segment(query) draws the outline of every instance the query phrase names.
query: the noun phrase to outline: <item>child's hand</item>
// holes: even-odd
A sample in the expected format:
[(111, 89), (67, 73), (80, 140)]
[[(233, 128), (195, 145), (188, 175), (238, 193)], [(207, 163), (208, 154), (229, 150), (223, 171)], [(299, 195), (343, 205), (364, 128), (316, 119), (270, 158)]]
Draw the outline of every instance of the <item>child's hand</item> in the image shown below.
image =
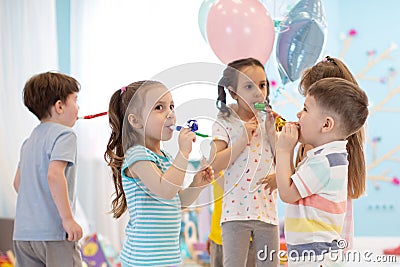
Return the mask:
[(264, 184), (265, 184), (264, 189), (267, 190), (269, 189), (270, 191), (269, 195), (270, 194), (276, 189), (277, 189), (277, 187), (276, 174), (274, 173), (269, 175), (264, 178), (261, 178), (257, 183), (257, 185)]
[(294, 123), (286, 123), (283, 127), (278, 139), (277, 145), (276, 149), (279, 150), (292, 151), (298, 142), (299, 132), (298, 124)]
[(210, 255), (210, 251), (211, 241), (209, 237), (206, 242), (206, 250), (209, 255)]
[(67, 240), (70, 241), (79, 241), (82, 237), (83, 234), (81, 226), (72, 218), (68, 219), (64, 219), (62, 222), (63, 227), (67, 234)]
[(195, 176), (194, 177), (192, 184), (189, 186), (194, 187), (201, 187), (207, 185), (213, 181), (214, 179), (214, 171), (210, 165), (209, 166), (203, 167), (201, 171), (197, 172)]
[(246, 139), (248, 144), (251, 140), (258, 126), (258, 121), (256, 117), (254, 117), (245, 123), (244, 128), (243, 134)]
[(192, 150), (192, 143), (196, 141), (196, 136), (194, 132), (192, 132), (190, 128), (182, 128), (180, 131), (178, 139), (178, 143), (180, 152), (186, 157), (188, 157), (188, 156)]

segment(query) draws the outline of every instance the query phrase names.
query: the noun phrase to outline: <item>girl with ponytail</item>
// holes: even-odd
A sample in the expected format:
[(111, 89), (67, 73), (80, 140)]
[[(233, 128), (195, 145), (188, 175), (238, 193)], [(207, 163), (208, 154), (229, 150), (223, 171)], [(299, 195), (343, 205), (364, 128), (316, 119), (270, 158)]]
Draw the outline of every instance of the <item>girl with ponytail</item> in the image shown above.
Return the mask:
[(112, 211), (115, 218), (119, 218), (125, 211), (129, 210), (129, 220), (126, 230), (127, 237), (120, 256), (122, 266), (172, 266), (181, 264), (181, 256), (179, 244), (179, 239), (181, 223), (181, 209), (190, 205), (197, 197), (205, 185), (209, 184), (213, 178), (213, 170), (209, 165), (194, 175), (193, 181), (188, 188), (182, 189), (192, 145), (197, 136), (188, 128), (182, 128), (179, 133), (178, 141), (179, 151), (175, 159), (161, 148), (161, 141), (166, 141), (172, 138), (176, 121), (172, 95), (162, 83), (155, 81), (139, 81), (122, 88), (114, 93), (111, 98), (108, 111), (111, 134), (105, 154), (105, 159), (111, 168), (115, 189), (115, 197), (112, 202)]

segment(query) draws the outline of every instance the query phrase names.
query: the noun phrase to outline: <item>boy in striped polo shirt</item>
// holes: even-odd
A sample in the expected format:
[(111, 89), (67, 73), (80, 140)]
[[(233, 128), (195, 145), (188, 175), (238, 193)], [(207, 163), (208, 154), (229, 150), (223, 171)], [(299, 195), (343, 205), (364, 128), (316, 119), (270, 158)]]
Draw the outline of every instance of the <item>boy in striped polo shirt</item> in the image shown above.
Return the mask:
[[(276, 172), (279, 194), (283, 202), (287, 203), (285, 218), (285, 234), (288, 251), (289, 266), (340, 266), (341, 262), (337, 261), (334, 255), (327, 252), (336, 251), (345, 247), (340, 236), (342, 229), (346, 210), (348, 163), (345, 139), (363, 126), (368, 116), (368, 99), (364, 91), (354, 84), (339, 78), (324, 78), (312, 85), (307, 93), (303, 110), (297, 114), (298, 123), (287, 123), (283, 128), (278, 138), (276, 156)], [(298, 142), (313, 145), (313, 149), (308, 151), (305, 159), (294, 169), (293, 159), (294, 149)]]

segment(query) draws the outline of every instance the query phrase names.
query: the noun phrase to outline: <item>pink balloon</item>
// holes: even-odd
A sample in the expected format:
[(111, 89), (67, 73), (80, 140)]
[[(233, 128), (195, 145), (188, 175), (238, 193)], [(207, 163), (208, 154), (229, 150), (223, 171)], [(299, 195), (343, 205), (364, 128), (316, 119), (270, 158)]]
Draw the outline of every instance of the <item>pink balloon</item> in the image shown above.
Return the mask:
[(273, 48), (275, 35), (274, 28), (274, 23), (265, 7), (257, 0), (248, 0), (244, 1), (232, 0), (218, 0), (211, 8), (208, 14), (206, 30), (208, 41), (213, 51), (216, 55), (223, 63), (227, 64), (232, 61), (237, 59), (251, 57), (258, 59), (263, 65), (267, 62)]

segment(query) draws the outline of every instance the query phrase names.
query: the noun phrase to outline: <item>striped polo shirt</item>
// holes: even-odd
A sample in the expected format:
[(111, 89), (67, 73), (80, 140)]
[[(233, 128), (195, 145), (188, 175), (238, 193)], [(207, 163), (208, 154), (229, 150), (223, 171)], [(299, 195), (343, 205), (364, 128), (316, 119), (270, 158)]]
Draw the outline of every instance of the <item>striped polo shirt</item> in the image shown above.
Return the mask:
[(146, 148), (138, 145), (130, 148), (126, 153), (122, 169), (122, 182), (128, 208), (130, 218), (126, 228), (126, 237), (120, 257), (123, 266), (169, 266), (181, 264), (181, 256), (179, 244), (179, 239), (181, 223), (181, 205), (178, 193), (173, 199), (164, 199), (152, 194), (139, 177), (133, 178), (126, 177), (124, 173), (127, 167), (138, 161), (151, 161), (164, 173), (169, 167), (172, 161), (170, 155), (162, 151), (165, 156), (161, 156)]
[(332, 250), (338, 249), (336, 242), (340, 239), (346, 211), (348, 168), (348, 163), (346, 145), (348, 141), (334, 141), (308, 151), (307, 156), (299, 165), (296, 171), (291, 177), (302, 198), (295, 203), (287, 205), (285, 219), (285, 234), (289, 256), (302, 255), (303, 252), (310, 251), (314, 251), (316, 256)]

